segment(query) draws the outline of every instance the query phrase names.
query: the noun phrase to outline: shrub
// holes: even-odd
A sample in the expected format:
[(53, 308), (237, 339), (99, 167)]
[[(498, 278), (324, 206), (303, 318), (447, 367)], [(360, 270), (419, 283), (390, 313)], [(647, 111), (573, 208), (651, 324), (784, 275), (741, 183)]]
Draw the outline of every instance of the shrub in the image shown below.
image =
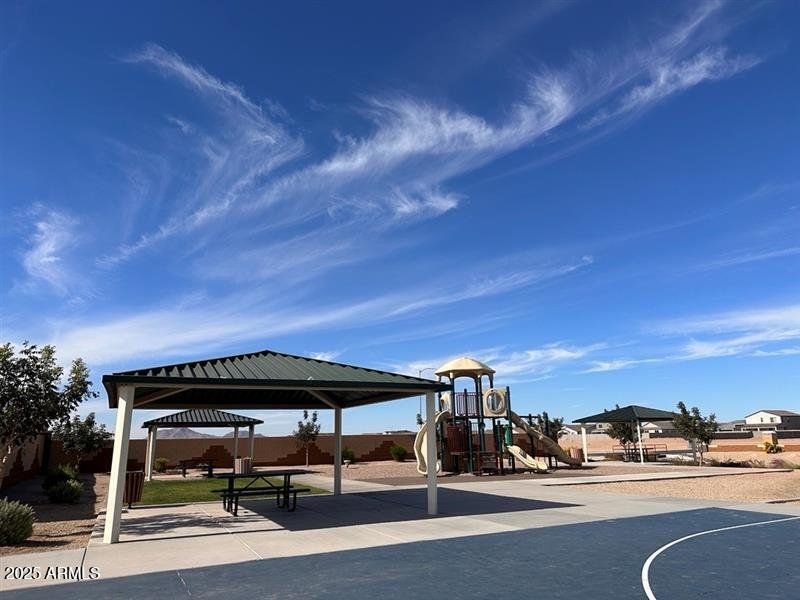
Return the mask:
[(341, 457), (342, 461), (350, 461), (351, 463), (355, 462), (355, 454), (353, 450), (347, 447), (344, 447), (341, 452)]
[(35, 515), (33, 510), (29, 505), (23, 504), (17, 501), (10, 501), (6, 498), (0, 500), (0, 545), (14, 545), (19, 544), (31, 536), (33, 529), (33, 523), (35, 519)]
[(395, 444), (390, 447), (390, 453), (393, 459), (398, 462), (403, 462), (406, 458), (407, 454), (407, 450), (402, 446)]
[(755, 459), (743, 460), (738, 460), (727, 458), (722, 460), (710, 459), (706, 459), (704, 462), (710, 466), (740, 468), (767, 468), (767, 465), (763, 461)]
[(167, 459), (162, 457), (163, 458), (156, 458), (154, 462), (154, 467), (157, 472), (162, 473), (166, 472), (167, 468), (167, 463), (168, 463)]
[(765, 452), (768, 454), (777, 454), (783, 451), (783, 447), (777, 443), (773, 443), (769, 441), (765, 441), (763, 444)]
[(62, 481), (53, 485), (47, 490), (47, 494), (50, 501), (55, 503), (74, 504), (78, 502), (83, 492), (83, 486), (80, 481), (72, 479), (73, 480)]
[(46, 491), (54, 485), (66, 481), (77, 479), (77, 473), (74, 467), (67, 465), (60, 465), (56, 468), (50, 469), (45, 476), (41, 487)]

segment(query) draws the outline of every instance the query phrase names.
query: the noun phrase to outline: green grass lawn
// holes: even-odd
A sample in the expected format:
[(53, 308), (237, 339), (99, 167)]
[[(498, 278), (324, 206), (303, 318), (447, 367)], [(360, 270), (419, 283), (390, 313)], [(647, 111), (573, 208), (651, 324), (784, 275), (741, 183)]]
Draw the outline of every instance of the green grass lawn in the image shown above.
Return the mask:
[[(217, 501), (221, 498), (218, 493), (213, 493), (209, 490), (227, 488), (227, 480), (217, 479), (197, 479), (193, 478), (182, 480), (158, 480), (144, 483), (141, 504), (159, 504), (182, 503), (209, 501)], [(310, 488), (310, 494), (328, 493), (328, 490), (296, 483), (292, 485)], [(270, 482), (277, 486), (282, 485), (282, 478), (269, 478)], [(245, 486), (245, 482), (235, 484), (239, 487)], [(307, 492), (299, 495), (307, 495)]]

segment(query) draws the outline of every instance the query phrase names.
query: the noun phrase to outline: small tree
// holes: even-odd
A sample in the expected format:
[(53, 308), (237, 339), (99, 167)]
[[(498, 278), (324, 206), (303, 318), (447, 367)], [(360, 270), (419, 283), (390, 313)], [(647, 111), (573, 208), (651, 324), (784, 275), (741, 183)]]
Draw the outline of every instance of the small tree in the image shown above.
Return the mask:
[(297, 429), (293, 433), (297, 445), (305, 450), (305, 465), (309, 467), (309, 448), (316, 440), (321, 429), (321, 425), (318, 422), (318, 414), (315, 410), (309, 417), (309, 412), (304, 409), (303, 416), (303, 420), (298, 421)]
[[(627, 450), (630, 444), (633, 444), (636, 440), (636, 432), (632, 423), (628, 422), (621, 422), (617, 423), (609, 423), (605, 433), (611, 438), (616, 440)], [(618, 403), (614, 408), (619, 409)], [(604, 410), (604, 412), (608, 412), (608, 410)]]
[(56, 423), (65, 420), (84, 399), (96, 397), (96, 393), (91, 391), (88, 369), (82, 359), (76, 359), (72, 364), (66, 384), (61, 388), (59, 384), (63, 374), (63, 368), (56, 363), (54, 347), (47, 345), (40, 348), (25, 341), (17, 353), (11, 343), (0, 345), (0, 442), (3, 448), (0, 475), (4, 475), (9, 465), (9, 459), (16, 448), (33, 439)]
[(62, 446), (65, 452), (72, 458), (75, 469), (79, 472), (80, 462), (84, 456), (102, 448), (111, 435), (106, 429), (104, 425), (96, 422), (95, 413), (90, 413), (83, 421), (76, 413), (71, 420), (66, 420), (58, 424), (53, 430), (53, 438), (62, 442)]
[(678, 402), (677, 407), (680, 413), (673, 421), (677, 431), (681, 436), (692, 444), (693, 451), (698, 448), (698, 442), (700, 443), (699, 447), (700, 459), (699, 464), (703, 467), (703, 458), (706, 445), (710, 443), (718, 427), (714, 412), (704, 418), (697, 407), (688, 410), (683, 402)]
[(549, 418), (546, 412), (540, 415), (537, 415), (536, 420), (540, 430), (548, 436), (553, 441), (558, 442), (565, 432), (563, 431), (564, 419), (563, 417), (555, 418)]

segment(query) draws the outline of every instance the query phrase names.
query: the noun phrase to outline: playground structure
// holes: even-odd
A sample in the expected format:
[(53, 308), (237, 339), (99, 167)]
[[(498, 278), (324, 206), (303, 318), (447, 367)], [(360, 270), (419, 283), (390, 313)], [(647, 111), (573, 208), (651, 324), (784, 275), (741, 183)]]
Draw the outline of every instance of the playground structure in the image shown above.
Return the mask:
[[(511, 410), (510, 387), (494, 388), (494, 370), (486, 364), (468, 357), (460, 357), (442, 365), (436, 372), (440, 382), (446, 378), (452, 387), (451, 391), (439, 395), (439, 408), (435, 420), (439, 461), (435, 466), (437, 471), (466, 472), (477, 474), (494, 473), (505, 474), (507, 469), (504, 458), (508, 457), (511, 472), (516, 472), (517, 466), (537, 472), (545, 472), (552, 466), (536, 454), (574, 466), (580, 466), (582, 461), (569, 455), (548, 435), (546, 412), (541, 420), (532, 414), (524, 418)], [(417, 434), (414, 446), (418, 473), (427, 474), (428, 466), (425, 459), (425, 448), (428, 432), (425, 423)], [(532, 455), (514, 443), (513, 426), (519, 427), (528, 435)], [(455, 381), (461, 377), (473, 380), (474, 391), (455, 392)], [(491, 425), (491, 443), (487, 445), (487, 424)], [(534, 420), (544, 421), (545, 432)], [(489, 383), (484, 391), (484, 377)]]

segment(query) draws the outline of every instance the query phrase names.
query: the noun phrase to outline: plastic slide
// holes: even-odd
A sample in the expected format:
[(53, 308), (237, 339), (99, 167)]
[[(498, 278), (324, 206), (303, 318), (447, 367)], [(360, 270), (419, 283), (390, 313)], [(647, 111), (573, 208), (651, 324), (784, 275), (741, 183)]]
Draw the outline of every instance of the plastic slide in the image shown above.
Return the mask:
[[(417, 471), (423, 475), (427, 475), (426, 454), (427, 432), (427, 421), (421, 427), (415, 438), (414, 450), (417, 461)], [(435, 420), (437, 426), (441, 420), (446, 420), (450, 418), (450, 414), (447, 410), (436, 413)], [(436, 470), (438, 474), (441, 470), (441, 461), (437, 461)]]
[[(581, 466), (582, 463), (580, 459), (573, 458), (567, 454), (555, 441), (544, 435), (537, 427), (532, 426), (512, 411), (510, 411), (510, 416), (513, 423), (524, 430), (530, 435), (541, 443), (550, 455), (554, 456), (560, 461), (569, 465), (576, 466)], [(508, 448), (511, 452), (511, 447)]]
[(514, 445), (507, 446), (508, 451), (520, 462), (527, 467), (533, 469), (538, 472), (547, 472), (548, 466), (546, 462), (537, 459), (529, 455), (521, 447)]

